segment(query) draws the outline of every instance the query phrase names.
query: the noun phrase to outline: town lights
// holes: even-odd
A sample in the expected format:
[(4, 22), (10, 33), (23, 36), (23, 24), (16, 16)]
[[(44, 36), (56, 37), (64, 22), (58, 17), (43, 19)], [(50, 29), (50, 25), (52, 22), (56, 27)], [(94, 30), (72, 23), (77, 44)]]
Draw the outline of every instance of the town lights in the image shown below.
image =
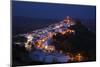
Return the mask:
[(43, 42), (46, 40), (42, 39)]
[(47, 52), (53, 52), (55, 49), (55, 47), (50, 45), (49, 46), (47, 45), (44, 46), (44, 51)]
[(74, 33), (76, 31), (72, 30), (70, 31)]
[(27, 36), (27, 40), (30, 41), (32, 41), (33, 37), (31, 34)]
[(59, 28), (61, 26), (57, 26), (54, 28)]
[[(55, 47), (51, 45), (47, 45), (50, 44), (51, 44), (51, 40), (49, 39), (53, 39), (53, 36), (55, 36), (59, 33), (61, 33), (63, 35), (67, 36), (67, 34), (75, 33), (75, 30), (69, 29), (70, 26), (74, 24), (72, 19), (68, 16), (64, 19), (64, 20), (59, 23), (53, 24), (48, 26), (48, 28), (39, 29), (34, 31), (31, 33), (27, 34), (26, 38), (27, 36), (27, 42), (25, 44), (25, 48), (28, 48), (32, 46), (28, 46), (33, 44), (36, 48), (42, 49), (43, 51), (46, 50), (44, 51), (48, 52), (46, 51), (51, 52), (55, 50)], [(29, 43), (30, 41), (30, 45)], [(61, 52), (62, 54), (62, 51)]]
[(75, 33), (75, 30), (67, 29), (66, 32), (73, 33)]
[(79, 53), (75, 56), (75, 60), (79, 62), (83, 60), (83, 56)]
[(47, 49), (48, 47), (46, 44), (44, 48)]
[(25, 50), (31, 51), (32, 47), (31, 42), (25, 43), (25, 46), (23, 46), (27, 49)]
[(67, 52), (67, 54), (70, 58), (70, 61), (73, 62), (80, 62), (84, 60), (84, 57), (80, 54), (82, 53), (75, 54)]
[(61, 34), (63, 35), (67, 32), (65, 31), (61, 32)]

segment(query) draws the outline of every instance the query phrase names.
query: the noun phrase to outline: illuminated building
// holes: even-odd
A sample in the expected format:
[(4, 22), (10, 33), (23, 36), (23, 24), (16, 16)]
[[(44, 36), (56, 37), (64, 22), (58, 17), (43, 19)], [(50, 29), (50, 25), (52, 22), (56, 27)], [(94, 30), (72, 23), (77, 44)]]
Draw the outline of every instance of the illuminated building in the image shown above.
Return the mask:
[(27, 37), (27, 41), (32, 41), (33, 37), (32, 34), (29, 34)]
[(31, 51), (32, 47), (32, 43), (31, 42), (27, 42), (26, 44), (25, 42), (25, 46), (26, 50)]
[(78, 61), (79, 62), (83, 60), (83, 57), (80, 53), (75, 56), (75, 61)]

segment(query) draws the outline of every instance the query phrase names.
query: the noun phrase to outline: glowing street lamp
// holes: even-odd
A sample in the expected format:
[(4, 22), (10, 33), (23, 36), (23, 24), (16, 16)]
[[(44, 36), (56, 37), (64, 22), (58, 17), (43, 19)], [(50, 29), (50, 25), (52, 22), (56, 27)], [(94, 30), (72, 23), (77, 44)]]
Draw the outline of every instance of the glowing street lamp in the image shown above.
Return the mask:
[(83, 57), (80, 53), (75, 56), (75, 60), (79, 62), (83, 60)]

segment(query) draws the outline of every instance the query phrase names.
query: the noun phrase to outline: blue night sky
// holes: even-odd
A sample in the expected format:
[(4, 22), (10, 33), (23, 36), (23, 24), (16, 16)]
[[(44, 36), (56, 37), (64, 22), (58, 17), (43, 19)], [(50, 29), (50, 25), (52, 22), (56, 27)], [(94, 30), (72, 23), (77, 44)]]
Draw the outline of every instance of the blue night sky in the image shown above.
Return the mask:
[(43, 3), (29, 2), (23, 2), (19, 1), (21, 2), (15, 1), (13, 1), (12, 6), (13, 10), (12, 8), (13, 14), (13, 16), (21, 16), (35, 18), (43, 18), (47, 19), (45, 18), (54, 19), (59, 19), (63, 18), (67, 16), (70, 16), (74, 18), (89, 19), (95, 19), (96, 15), (96, 6), (89, 6), (75, 5), (60, 4), (53, 4), (47, 3)]

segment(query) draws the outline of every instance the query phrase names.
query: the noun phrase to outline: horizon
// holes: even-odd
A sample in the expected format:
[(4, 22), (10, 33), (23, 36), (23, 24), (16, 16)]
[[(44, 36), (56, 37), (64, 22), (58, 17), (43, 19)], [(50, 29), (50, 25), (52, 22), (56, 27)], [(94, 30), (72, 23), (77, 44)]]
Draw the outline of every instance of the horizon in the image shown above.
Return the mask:
[(17, 1), (13, 1), (12, 4), (13, 7), (12, 8), (13, 14), (12, 12), (13, 16), (20, 16), (33, 18), (37, 18), (52, 19), (62, 19), (66, 17), (67, 16), (71, 16), (73, 18), (77, 18), (82, 19), (80, 18), (85, 19), (96, 19), (96, 6), (92, 6), (82, 5), (76, 5), (72, 4), (74, 5), (70, 4), (61, 4), (47, 3), (33, 2), (29, 2)]

